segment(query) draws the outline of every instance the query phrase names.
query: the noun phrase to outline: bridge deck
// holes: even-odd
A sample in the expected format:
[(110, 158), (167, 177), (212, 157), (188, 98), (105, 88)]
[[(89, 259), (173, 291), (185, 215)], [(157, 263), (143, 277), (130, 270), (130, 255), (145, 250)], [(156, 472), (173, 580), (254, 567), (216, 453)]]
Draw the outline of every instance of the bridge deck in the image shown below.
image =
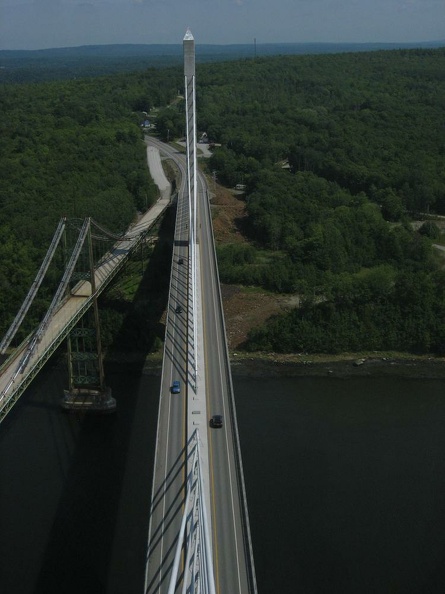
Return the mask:
[[(210, 548), (217, 593), (246, 594), (256, 591), (241, 463), (224, 326), (207, 188), (204, 176), (197, 172), (197, 204), (196, 284), (195, 303), (191, 303), (191, 266), (189, 248), (189, 226), (190, 217), (187, 191), (182, 184), (178, 194), (178, 205), (172, 266), (160, 400), (146, 574), (145, 594), (167, 594), (175, 567), (175, 556), (181, 531), (181, 523), (186, 505), (186, 481), (195, 431), (199, 431), (203, 485), (210, 528)], [(169, 146), (150, 139), (165, 154), (174, 161), (184, 176), (186, 166), (185, 156)], [(185, 549), (174, 592), (180, 592), (190, 571), (186, 567), (185, 554), (189, 552)], [(210, 427), (209, 420), (213, 414), (222, 414), (224, 418), (223, 427), (217, 430)], [(175, 379), (181, 382), (180, 394), (171, 393), (170, 387)], [(197, 320), (197, 339), (195, 344), (193, 314)], [(197, 379), (195, 382), (195, 355), (197, 362)], [(181, 305), (183, 312), (177, 313), (177, 304)]]

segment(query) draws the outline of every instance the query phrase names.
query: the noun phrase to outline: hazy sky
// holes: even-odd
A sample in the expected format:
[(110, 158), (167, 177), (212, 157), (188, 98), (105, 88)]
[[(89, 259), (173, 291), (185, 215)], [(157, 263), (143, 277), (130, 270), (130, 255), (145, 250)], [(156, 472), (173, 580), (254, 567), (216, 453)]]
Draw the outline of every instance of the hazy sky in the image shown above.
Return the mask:
[(324, 42), (409, 42), (445, 40), (445, 0), (0, 0), (0, 49), (34, 49), (120, 43), (174, 43), (181, 43), (186, 29), (190, 27), (197, 43), (227, 44), (232, 43), (252, 43), (255, 37), (258, 43), (319, 41)]

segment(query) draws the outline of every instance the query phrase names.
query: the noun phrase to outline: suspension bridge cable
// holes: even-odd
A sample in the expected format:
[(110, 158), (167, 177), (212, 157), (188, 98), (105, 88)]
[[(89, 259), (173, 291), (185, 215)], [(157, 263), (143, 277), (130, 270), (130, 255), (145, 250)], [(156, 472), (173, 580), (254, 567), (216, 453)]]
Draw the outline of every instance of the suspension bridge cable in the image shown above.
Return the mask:
[(50, 305), (43, 319), (34, 335), (30, 341), (28, 346), (18, 366), (18, 372), (23, 373), (24, 370), (36, 346), (41, 339), (49, 323), (65, 292), (75, 267), (90, 227), (90, 219), (86, 218), (84, 223), (62, 279)]
[(0, 344), (0, 353), (4, 354), (21, 325), (36, 295), (55, 253), (57, 247), (59, 243), (66, 225), (66, 219), (62, 218), (59, 223), (47, 252), (47, 253), (26, 297), (15, 318)]

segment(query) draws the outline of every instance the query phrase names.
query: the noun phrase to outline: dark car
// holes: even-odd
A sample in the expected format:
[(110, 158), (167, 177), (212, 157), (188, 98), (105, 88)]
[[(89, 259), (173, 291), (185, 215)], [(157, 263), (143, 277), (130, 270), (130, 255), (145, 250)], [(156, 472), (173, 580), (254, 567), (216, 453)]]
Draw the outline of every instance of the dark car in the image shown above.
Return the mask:
[(215, 415), (211, 417), (210, 423), (211, 427), (216, 428), (221, 428), (223, 425), (223, 419), (222, 415)]
[(178, 380), (174, 380), (171, 387), (171, 393), (175, 394), (179, 394), (180, 392), (180, 383)]
[(178, 304), (175, 310), (176, 313), (181, 314), (183, 311), (182, 307), (179, 305)]

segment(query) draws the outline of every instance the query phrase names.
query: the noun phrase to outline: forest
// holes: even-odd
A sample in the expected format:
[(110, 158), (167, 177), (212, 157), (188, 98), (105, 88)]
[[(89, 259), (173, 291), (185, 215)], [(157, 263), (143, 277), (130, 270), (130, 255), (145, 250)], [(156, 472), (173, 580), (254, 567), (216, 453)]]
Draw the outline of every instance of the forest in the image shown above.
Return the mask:
[[(165, 68), (176, 65), (180, 67), (183, 61), (183, 50), (181, 42), (176, 44), (138, 44), (94, 45), (36, 50), (0, 50), (0, 83), (25, 83), (91, 77), (145, 70), (150, 67)], [(441, 43), (432, 41), (418, 44), (402, 43), (397, 44), (385, 43), (258, 43), (221, 45), (209, 44), (196, 44), (196, 63), (214, 62), (250, 58), (255, 55), (262, 56), (298, 54), (315, 54), (370, 51), (386, 49), (421, 47), (429, 48), (440, 47)]]
[[(250, 244), (221, 246), (218, 251), (221, 281), (258, 286), (274, 291), (298, 294), (301, 306), (250, 333), (246, 349), (285, 352), (329, 352), (390, 349), (414, 352), (445, 353), (445, 305), (443, 261), (431, 244), (440, 241), (439, 223), (432, 215), (445, 215), (445, 49), (431, 50), (404, 50), (318, 56), (288, 56), (200, 68), (197, 94), (199, 125), (218, 146), (209, 166), (221, 182), (233, 188), (238, 182), (246, 185), (245, 198), (248, 217), (243, 229)], [(425, 220), (415, 231), (413, 220)]]
[[(58, 81), (35, 84), (7, 84), (0, 86), (0, 102), (2, 113), (0, 125), (0, 234), (0, 334), (4, 334), (26, 294), (43, 259), (59, 220), (62, 216), (80, 218), (90, 216), (114, 234), (123, 232), (134, 219), (137, 212), (146, 210), (159, 195), (149, 174), (141, 124), (151, 108), (169, 103), (178, 91), (178, 72), (150, 69), (142, 73), (92, 78), (75, 81)], [(35, 316), (39, 316), (50, 296), (44, 294)]]
[[(252, 332), (244, 348), (280, 352), (325, 352), (391, 350), (445, 354), (445, 272), (438, 252), (432, 244), (441, 242), (440, 215), (445, 215), (445, 48), (311, 55), (261, 57), (197, 65), (198, 132), (206, 132), (216, 148), (207, 168), (228, 188), (243, 183), (247, 216), (241, 227), (247, 243), (217, 247), (221, 281), (296, 294), (301, 305)], [(124, 229), (137, 211), (148, 207), (156, 194), (147, 172), (140, 125), (145, 113), (157, 106), (156, 130), (165, 141), (184, 135), (184, 106), (178, 95), (183, 85), (181, 68), (176, 67), (76, 80), (0, 86), (2, 112), (1, 133), (0, 224), (4, 241), (0, 244), (0, 331), (4, 331), (26, 292), (61, 214), (91, 216), (115, 232)]]

